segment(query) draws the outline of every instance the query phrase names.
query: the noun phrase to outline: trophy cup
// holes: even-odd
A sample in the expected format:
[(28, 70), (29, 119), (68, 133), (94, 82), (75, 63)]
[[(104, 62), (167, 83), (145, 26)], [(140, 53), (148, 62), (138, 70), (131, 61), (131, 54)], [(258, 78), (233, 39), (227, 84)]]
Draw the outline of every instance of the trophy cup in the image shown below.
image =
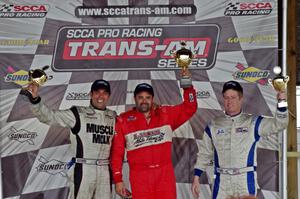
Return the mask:
[[(46, 81), (51, 79), (54, 77), (52, 76), (46, 76), (48, 75), (44, 72), (50, 67), (47, 65), (42, 68), (43, 69), (38, 69), (30, 70), (28, 73), (28, 78), (29, 84), (34, 84), (38, 86), (42, 86)], [(22, 88), (20, 92), (21, 95), (24, 95), (30, 98), (30, 99), (32, 98), (32, 94), (30, 90), (27, 88)]]
[[(186, 44), (185, 40), (180, 42), (182, 48), (176, 51), (172, 51), (171, 54), (172, 57), (176, 59), (175, 60), (178, 66), (182, 68), (183, 71), (186, 71), (193, 58), (193, 54), (191, 50), (185, 48)], [(184, 75), (180, 80), (180, 86), (181, 88), (185, 88), (191, 86), (192, 83), (191, 78), (190, 76)]]
[[(286, 90), (287, 84), (289, 80), (289, 76), (283, 76), (281, 73), (281, 68), (279, 66), (275, 66), (273, 69), (274, 74), (276, 75), (275, 78), (271, 79), (268, 79), (269, 84), (278, 92), (284, 92)], [(288, 105), (286, 100), (279, 100), (278, 103), (278, 107), (280, 108), (289, 106)]]

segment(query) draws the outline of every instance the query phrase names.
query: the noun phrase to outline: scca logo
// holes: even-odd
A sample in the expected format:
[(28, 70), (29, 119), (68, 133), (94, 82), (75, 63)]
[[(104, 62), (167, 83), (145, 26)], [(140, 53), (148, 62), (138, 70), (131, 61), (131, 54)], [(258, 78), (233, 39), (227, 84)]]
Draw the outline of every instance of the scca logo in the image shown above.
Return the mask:
[(24, 85), (28, 84), (28, 80), (29, 76), (28, 77), (28, 72), (23, 70), (19, 70), (19, 71), (12, 73), (7, 74), (5, 77), (5, 82), (12, 82), (22, 86), (23, 85)]
[(4, 4), (0, 4), (0, 18), (41, 18), (45, 17), (48, 11), (48, 6), (46, 5), (22, 5)]
[(261, 9), (272, 9), (272, 6), (270, 2), (261, 2), (257, 3), (241, 3), (240, 5), (240, 9), (242, 10), (246, 10)]
[(14, 6), (14, 11), (19, 12), (23, 12), (21, 11), (26, 12), (30, 11), (34, 12), (36, 11), (37, 12), (47, 12), (46, 6), (42, 5), (18, 5)]
[(271, 3), (269, 2), (260, 2), (254, 3), (238, 2), (232, 3), (232, 2), (228, 4), (224, 13), (225, 16), (239, 16), (258, 15), (267, 15), (271, 13), (273, 9), (273, 7)]
[(17, 5), (5, 4), (1, 4), (0, 7), (0, 11), (3, 12), (47, 12), (47, 6), (45, 5)]

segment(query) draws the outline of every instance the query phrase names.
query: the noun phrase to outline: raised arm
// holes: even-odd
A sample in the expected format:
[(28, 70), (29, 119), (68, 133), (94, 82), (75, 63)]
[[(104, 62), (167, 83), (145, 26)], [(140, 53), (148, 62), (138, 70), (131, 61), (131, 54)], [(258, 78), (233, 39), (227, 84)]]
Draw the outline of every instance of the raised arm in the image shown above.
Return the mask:
[(49, 125), (60, 125), (58, 126), (73, 128), (75, 125), (76, 121), (75, 112), (77, 111), (75, 107), (72, 108), (67, 110), (58, 110), (56, 111), (52, 110), (45, 105), (41, 100), (41, 98), (38, 94), (39, 87), (34, 84), (30, 84), (28, 87), (33, 97), (29, 97), (29, 99), (31, 103), (32, 104), (31, 109), (33, 113), (39, 120), (41, 122), (45, 123)]

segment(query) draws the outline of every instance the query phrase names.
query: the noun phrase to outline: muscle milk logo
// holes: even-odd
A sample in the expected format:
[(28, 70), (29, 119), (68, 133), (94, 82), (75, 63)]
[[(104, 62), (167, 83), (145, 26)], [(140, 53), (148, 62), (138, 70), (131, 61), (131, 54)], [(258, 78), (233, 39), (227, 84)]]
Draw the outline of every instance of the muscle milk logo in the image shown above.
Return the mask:
[(4, 81), (7, 82), (12, 82), (14, 83), (22, 86), (28, 84), (28, 80), (29, 76), (28, 77), (28, 72), (23, 70), (15, 71), (11, 66), (7, 68), (8, 74), (4, 77)]
[(240, 63), (239, 62), (236, 66), (240, 71), (235, 72), (233, 75), (234, 79), (240, 79), (245, 80), (252, 83), (256, 82), (262, 85), (266, 85), (268, 81), (267, 80), (268, 76), (269, 78), (270, 72), (267, 70), (261, 70), (257, 68), (253, 67), (245, 67)]
[(46, 5), (23, 5), (5, 4), (1, 4), (0, 7), (0, 18), (41, 18), (45, 17), (48, 11), (48, 6)]
[(111, 136), (113, 136), (114, 133), (113, 126), (97, 125), (98, 124), (88, 123), (86, 125), (86, 132), (88, 133), (92, 133), (92, 143), (106, 144), (110, 144), (110, 140)]
[(38, 160), (40, 163), (36, 168), (38, 172), (45, 172), (52, 175), (60, 174), (61, 175), (64, 177), (67, 177), (67, 163), (59, 161), (54, 159), (50, 160), (48, 160), (42, 156), (40, 156), (40, 158)]
[(164, 138), (165, 133), (162, 131), (158, 129), (159, 130), (148, 131), (139, 133), (134, 135), (134, 143), (135, 147), (137, 147), (143, 145), (147, 143), (154, 143), (162, 141)]
[(12, 126), (7, 130), (9, 134), (8, 137), (9, 139), (18, 141), (18, 142), (22, 143), (26, 142), (31, 145), (34, 145), (34, 141), (33, 140), (37, 137), (37, 133), (35, 132), (31, 132), (23, 129), (17, 130)]
[(273, 6), (271, 2), (255, 2), (251, 3), (243, 2), (236, 2), (234, 3), (232, 2), (228, 4), (224, 13), (225, 16), (239, 16), (258, 15), (268, 15), (272, 12), (273, 8)]

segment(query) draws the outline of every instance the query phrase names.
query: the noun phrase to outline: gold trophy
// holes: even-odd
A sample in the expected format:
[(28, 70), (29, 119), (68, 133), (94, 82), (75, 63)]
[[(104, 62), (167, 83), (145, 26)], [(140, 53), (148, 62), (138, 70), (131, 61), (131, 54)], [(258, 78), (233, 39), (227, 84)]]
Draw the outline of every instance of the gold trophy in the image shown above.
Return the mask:
[[(171, 56), (176, 59), (175, 60), (178, 66), (182, 68), (183, 71), (186, 71), (194, 56), (193, 55), (192, 51), (186, 48), (185, 49), (186, 43), (185, 41), (180, 41), (181, 47), (182, 48), (176, 51), (171, 51)], [(185, 88), (191, 86), (192, 84), (191, 77), (186, 75), (184, 75), (180, 80), (180, 86), (181, 88)]]
[[(38, 69), (30, 70), (28, 73), (28, 78), (29, 84), (34, 84), (38, 86), (42, 86), (46, 81), (51, 79), (54, 77), (52, 76), (46, 76), (48, 75), (44, 72), (50, 67), (47, 65), (42, 68), (43, 69)], [(27, 88), (22, 88), (20, 92), (21, 95), (24, 95), (30, 98), (32, 98), (32, 94), (30, 90)]]
[[(287, 84), (289, 80), (289, 76), (283, 76), (281, 73), (281, 68), (279, 66), (275, 66), (273, 69), (274, 74), (276, 75), (275, 78), (271, 79), (268, 79), (269, 84), (278, 92), (285, 92), (286, 88), (287, 88)], [(286, 100), (279, 100), (278, 103), (278, 107), (280, 108), (289, 106), (288, 105)]]

